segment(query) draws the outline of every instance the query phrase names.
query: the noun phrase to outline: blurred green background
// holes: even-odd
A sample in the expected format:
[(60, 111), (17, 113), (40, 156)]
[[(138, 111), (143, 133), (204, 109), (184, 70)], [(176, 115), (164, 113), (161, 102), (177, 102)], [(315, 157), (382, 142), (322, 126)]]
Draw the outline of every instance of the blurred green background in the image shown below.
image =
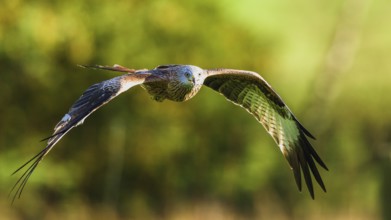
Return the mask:
[[(390, 15), (391, 2), (387, 0), (337, 0), (323, 1), (301, 0), (294, 1), (284, 0), (157, 1), (61, 0), (43, 1), (12, 0), (0, 2), (0, 219), (272, 219), (391, 219), (391, 42)], [(202, 89), (198, 96), (185, 103), (153, 102), (140, 87), (132, 89), (89, 117), (84, 125), (73, 130), (55, 147), (34, 172), (21, 198), (11, 207), (8, 193), (19, 175), (9, 176), (12, 172), (46, 145), (40, 139), (50, 135), (54, 126), (86, 88), (96, 82), (115, 77), (116, 73), (83, 69), (76, 64), (100, 64), (111, 65), (116, 63), (132, 68), (152, 68), (158, 65), (172, 63), (197, 65), (204, 68), (225, 67), (259, 72), (284, 99), (299, 119), (317, 138), (313, 145), (329, 167), (329, 172), (321, 171), (328, 190), (325, 194), (316, 185), (316, 199), (312, 200), (307, 191), (299, 193), (295, 185), (293, 176), (279, 149), (260, 124), (244, 110), (226, 101), (222, 96), (207, 88)]]

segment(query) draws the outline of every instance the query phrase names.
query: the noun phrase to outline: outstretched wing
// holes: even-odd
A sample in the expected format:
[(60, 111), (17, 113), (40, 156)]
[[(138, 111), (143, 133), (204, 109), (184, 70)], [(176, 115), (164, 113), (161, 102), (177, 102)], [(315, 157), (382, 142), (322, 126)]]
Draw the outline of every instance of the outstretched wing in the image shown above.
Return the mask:
[(262, 124), (278, 145), (283, 154), (292, 168), (297, 185), (301, 192), (301, 172), (303, 172), (305, 181), (312, 198), (314, 198), (314, 194), (311, 176), (311, 172), (322, 189), (326, 192), (326, 189), (316, 166), (314, 160), (325, 169), (328, 170), (324, 163), (315, 151), (305, 136), (315, 139), (298, 121), (279, 96), (263, 78), (256, 73), (248, 71), (225, 69), (216, 69), (212, 70), (206, 70), (207, 74), (204, 84), (209, 87), (225, 96), (230, 101), (244, 108), (250, 113)]
[[(16, 189), (13, 199), (13, 202), (16, 197), (20, 197), (24, 187), (34, 170), (45, 156), (65, 134), (75, 127), (83, 123), (84, 120), (91, 114), (99, 108), (123, 92), (134, 86), (147, 82), (151, 82), (161, 80), (147, 71), (141, 71), (140, 73), (136, 73), (136, 71), (128, 69), (133, 72), (104, 81), (90, 86), (72, 106), (68, 112), (63, 117), (54, 128), (54, 133), (49, 137), (43, 140), (48, 140), (45, 148), (32, 158), (15, 171), (13, 175), (26, 166), (31, 163), (29, 167), (18, 180), (15, 184), (10, 193), (15, 189)], [(103, 69), (124, 72), (123, 67), (117, 66), (110, 67), (102, 66), (94, 66), (91, 68)]]

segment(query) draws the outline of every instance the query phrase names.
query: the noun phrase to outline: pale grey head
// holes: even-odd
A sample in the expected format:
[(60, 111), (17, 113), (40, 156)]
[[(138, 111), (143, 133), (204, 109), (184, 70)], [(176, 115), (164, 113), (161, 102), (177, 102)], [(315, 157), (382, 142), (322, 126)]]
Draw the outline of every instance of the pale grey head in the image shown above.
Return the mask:
[[(168, 85), (168, 91), (169, 95), (168, 99), (175, 101), (179, 101), (179, 102), (188, 100), (195, 96), (198, 92), (203, 84), (206, 74), (204, 74), (204, 70), (196, 66), (190, 65), (184, 65), (182, 66), (178, 66), (173, 70), (174, 74), (174, 78)], [(175, 80), (175, 77), (177, 77), (178, 81)]]
[(163, 79), (163, 80), (156, 82), (145, 83), (141, 86), (147, 90), (153, 99), (157, 101), (162, 101), (166, 99), (179, 102), (185, 101), (190, 99), (197, 94), (203, 84), (206, 77), (206, 74), (204, 70), (196, 66), (190, 65), (163, 65), (157, 67), (153, 69), (152, 74)]

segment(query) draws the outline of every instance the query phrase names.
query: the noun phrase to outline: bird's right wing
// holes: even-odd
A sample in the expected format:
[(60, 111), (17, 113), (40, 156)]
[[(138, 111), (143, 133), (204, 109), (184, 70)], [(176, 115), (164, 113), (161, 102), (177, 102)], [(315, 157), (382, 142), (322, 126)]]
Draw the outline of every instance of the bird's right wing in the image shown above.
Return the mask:
[(280, 97), (262, 77), (257, 73), (243, 70), (221, 69), (207, 70), (207, 76), (204, 82), (205, 85), (225, 96), (230, 101), (244, 108), (258, 120), (262, 124), (278, 145), (283, 154), (291, 167), (299, 190), (301, 191), (301, 171), (303, 172), (307, 187), (313, 199), (314, 193), (311, 177), (311, 173), (324, 191), (326, 191), (325, 187), (319, 172), (315, 163), (316, 162), (322, 167), (327, 170), (327, 168), (325, 164), (315, 151), (306, 137), (314, 138), (309, 131), (302, 126)]
[[(15, 174), (27, 165), (31, 163), (29, 167), (18, 180), (15, 184), (10, 193), (16, 188), (13, 200), (14, 201), (16, 197), (20, 197), (24, 187), (34, 170), (40, 162), (63, 136), (73, 128), (83, 123), (84, 120), (91, 114), (102, 106), (107, 103), (120, 94), (134, 86), (139, 85), (145, 82), (152, 82), (162, 80), (147, 71), (142, 71), (138, 72), (134, 71), (133, 72), (107, 80), (90, 86), (72, 106), (68, 112), (63, 117), (54, 128), (54, 133), (49, 137), (43, 140), (48, 140), (45, 148), (15, 171), (13, 174)], [(105, 66), (93, 66), (93, 68), (123, 72), (124, 68), (120, 66), (107, 67)]]

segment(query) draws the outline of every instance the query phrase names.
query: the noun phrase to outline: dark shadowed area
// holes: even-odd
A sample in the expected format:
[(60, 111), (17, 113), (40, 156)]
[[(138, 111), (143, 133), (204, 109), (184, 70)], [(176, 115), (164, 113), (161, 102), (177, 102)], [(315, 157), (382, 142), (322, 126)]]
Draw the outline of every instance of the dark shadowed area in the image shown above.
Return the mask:
[[(0, 219), (214, 219), (391, 219), (391, 61), (390, 0), (343, 0), (319, 1), (303, 0), (187, 1), (173, 0), (145, 1), (133, 0), (123, 1), (60, 0), (44, 1), (11, 0), (0, 3)], [(20, 174), (11, 176), (12, 172), (42, 149), (46, 143), (38, 141), (52, 134), (52, 129), (86, 88), (97, 82), (116, 77), (117, 73), (79, 68), (78, 64), (121, 65), (136, 69), (153, 68), (158, 65), (171, 63), (196, 65), (205, 68), (227, 68), (251, 70), (260, 73), (279, 94), (301, 122), (318, 140), (310, 141), (331, 171), (320, 170), (328, 192), (323, 194), (319, 186), (315, 186), (315, 201), (306, 190), (298, 192), (292, 172), (277, 146), (261, 125), (244, 110), (226, 101), (224, 97), (205, 86), (195, 98), (183, 103), (153, 101), (141, 87), (133, 88), (87, 118), (83, 125), (74, 129), (58, 143), (33, 173), (21, 197), (11, 206), (11, 198), (6, 197)]]

